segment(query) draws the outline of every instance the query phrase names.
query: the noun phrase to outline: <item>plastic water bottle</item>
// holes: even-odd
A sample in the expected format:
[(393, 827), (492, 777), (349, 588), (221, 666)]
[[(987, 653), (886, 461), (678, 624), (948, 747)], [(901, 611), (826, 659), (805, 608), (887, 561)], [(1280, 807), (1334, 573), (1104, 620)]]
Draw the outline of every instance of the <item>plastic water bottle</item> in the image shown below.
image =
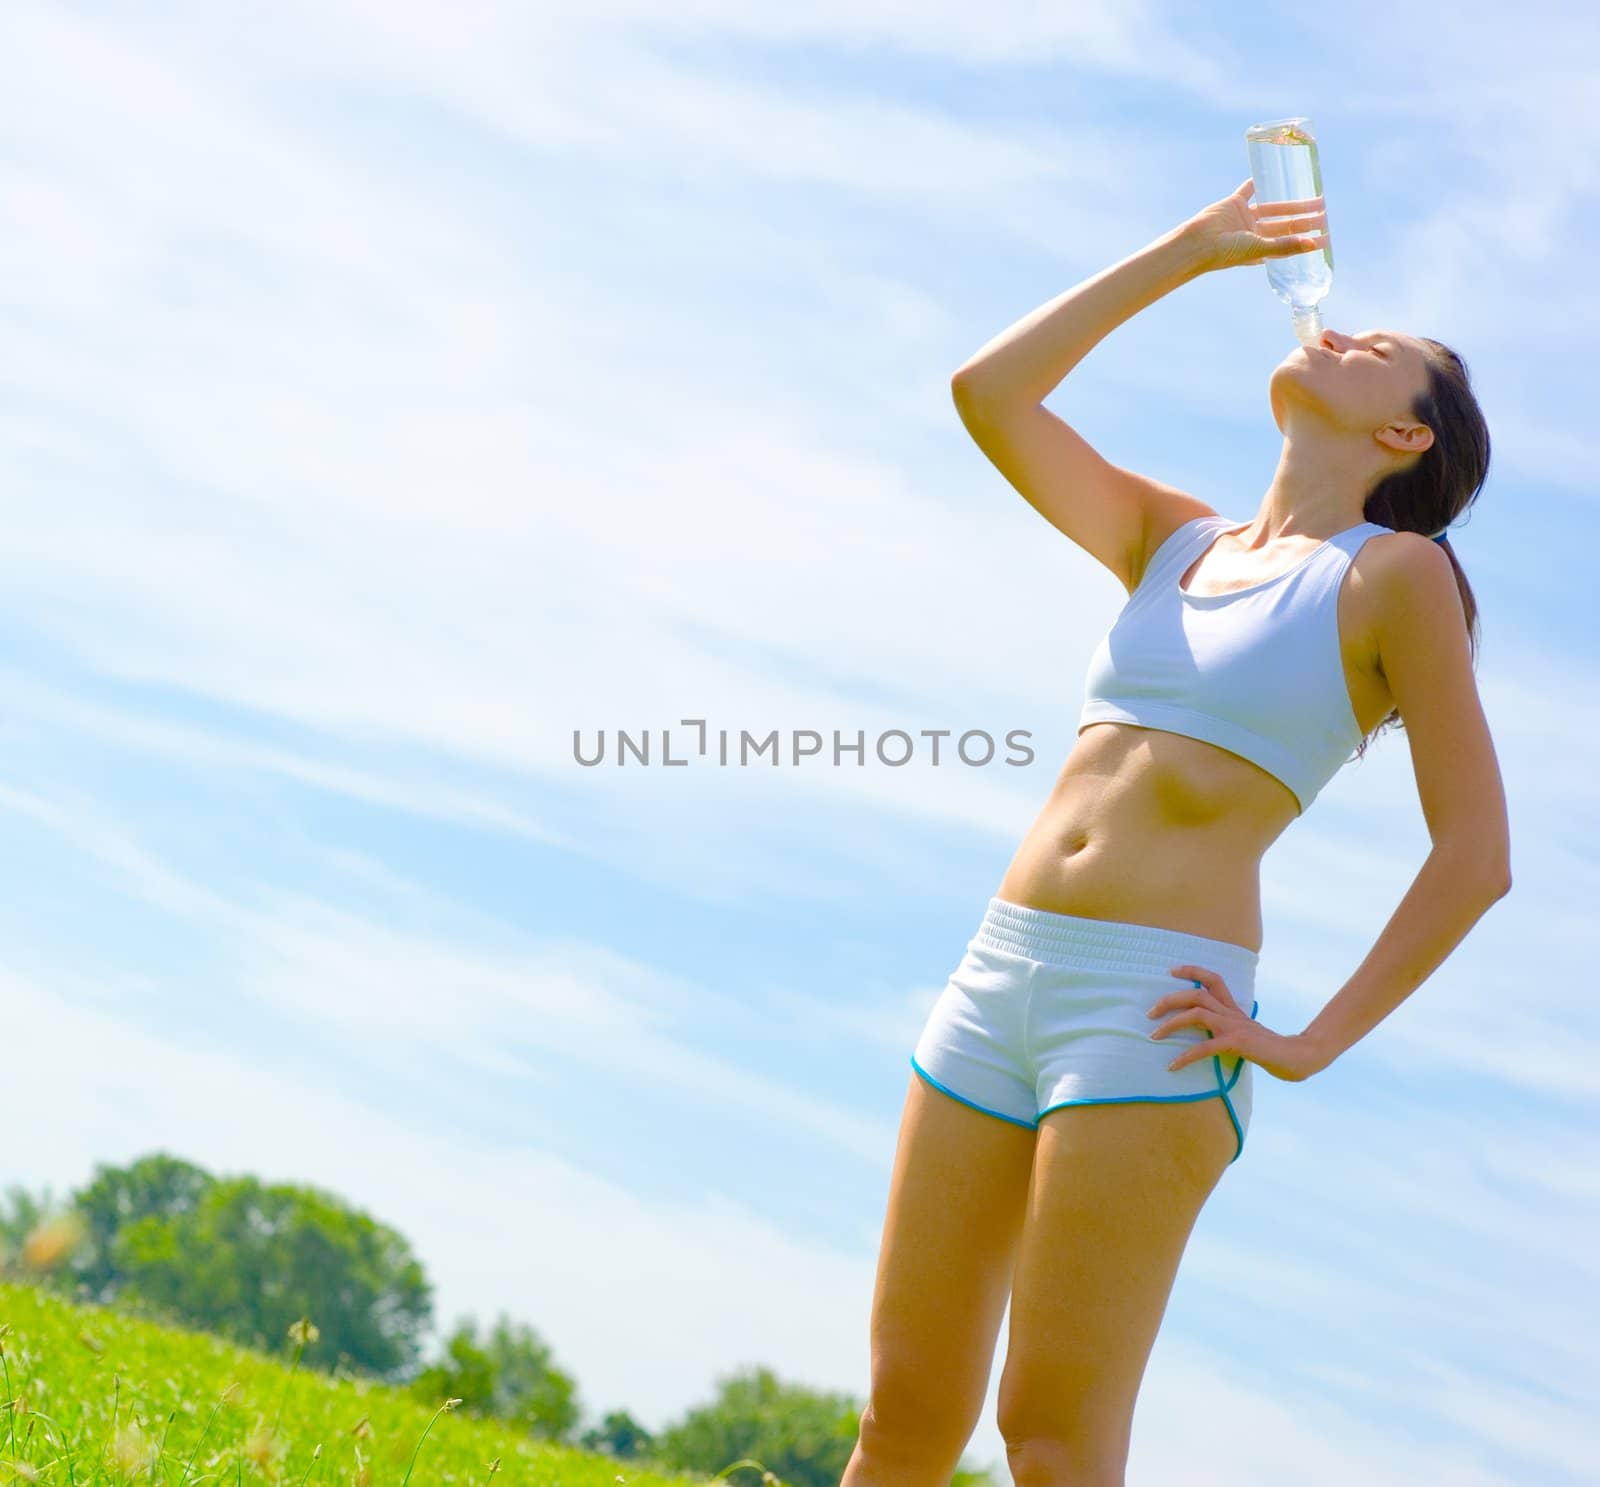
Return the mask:
[[(1321, 197), (1323, 190), (1317, 144), (1308, 119), (1298, 116), (1253, 125), (1245, 132), (1256, 204)], [(1324, 330), (1319, 304), (1331, 289), (1333, 276), (1331, 243), (1322, 247), (1264, 261), (1271, 289), (1291, 307), (1294, 333), (1302, 343), (1315, 343)]]

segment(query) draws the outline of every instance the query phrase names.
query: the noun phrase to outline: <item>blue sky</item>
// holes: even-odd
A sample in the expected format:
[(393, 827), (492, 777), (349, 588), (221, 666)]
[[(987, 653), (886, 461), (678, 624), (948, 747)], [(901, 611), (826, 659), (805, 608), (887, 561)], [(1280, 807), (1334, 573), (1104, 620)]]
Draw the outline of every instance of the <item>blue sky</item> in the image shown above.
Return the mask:
[[(1129, 1483), (1328, 1483), (1577, 1484), (1595, 1460), (1596, 1074), (1591, 947), (1598, 889), (1593, 386), (1597, 24), (1571, 7), (1455, 5), (1397, 27), (1391, 7), (1190, 12), (1153, 5), (750, 5), (596, 0), (444, 7), (334, 0), (256, 8), (38, 5), (7, 6), (0, 248), (6, 530), (0, 610), (7, 851), (0, 860), (11, 1179), (62, 1190), (147, 1151), (337, 1189), (406, 1232), (437, 1282), (439, 1322), (507, 1308), (548, 1337), (592, 1417), (622, 1406), (659, 1427), (744, 1362), (865, 1397), (872, 1271), (911, 1044), (1072, 743), (1085, 663), (1122, 597), (1115, 579), (1038, 517), (971, 446), (949, 401), (949, 372), (1004, 326), (1237, 186), (1250, 122), (1304, 112), (1318, 129), (1337, 270), (1327, 324), (1438, 336), (1467, 357), (1496, 442), (1491, 479), (1456, 543), (1484, 613), (1479, 683), (1510, 798), (1515, 886), (1410, 1001), (1321, 1076), (1295, 1087), (1259, 1075), (1249, 1145), (1201, 1216), (1151, 1361), (1135, 1424)], [(1266, 378), (1292, 344), (1287, 311), (1253, 267), (1202, 277), (1113, 332), (1048, 400), (1105, 454), (1249, 519), (1277, 461)], [(1291, 826), (1264, 863), (1260, 1020), (1297, 1030), (1361, 962), (1428, 850), (1403, 732), (1390, 732)], [(1028, 729), (1031, 766), (578, 768), (572, 729), (677, 729), (683, 717), (734, 730)], [(993, 1413), (1004, 1336), (970, 1462), (1002, 1459)]]

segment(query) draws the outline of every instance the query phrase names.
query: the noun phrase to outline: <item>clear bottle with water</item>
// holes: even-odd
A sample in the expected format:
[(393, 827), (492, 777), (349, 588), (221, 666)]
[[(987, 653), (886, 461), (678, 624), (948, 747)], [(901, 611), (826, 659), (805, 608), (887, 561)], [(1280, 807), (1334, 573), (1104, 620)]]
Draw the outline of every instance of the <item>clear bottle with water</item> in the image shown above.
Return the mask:
[[(1319, 197), (1323, 192), (1317, 145), (1308, 118), (1299, 116), (1254, 124), (1245, 132), (1256, 204)], [(1271, 289), (1291, 307), (1294, 333), (1302, 343), (1316, 343), (1324, 329), (1319, 304), (1332, 288), (1333, 268), (1331, 244), (1325, 241), (1322, 247), (1264, 261)]]

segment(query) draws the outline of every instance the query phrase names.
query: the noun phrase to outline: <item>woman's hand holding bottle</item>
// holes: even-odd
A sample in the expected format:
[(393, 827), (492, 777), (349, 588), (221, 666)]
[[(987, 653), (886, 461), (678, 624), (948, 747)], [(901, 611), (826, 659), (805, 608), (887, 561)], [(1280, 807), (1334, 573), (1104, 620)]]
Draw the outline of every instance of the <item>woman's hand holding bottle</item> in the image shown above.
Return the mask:
[(1254, 194), (1254, 180), (1248, 177), (1240, 188), (1190, 218), (1180, 230), (1193, 247), (1203, 271), (1256, 263), (1324, 248), (1328, 242), (1325, 202), (1321, 196), (1300, 200), (1253, 204), (1248, 200)]

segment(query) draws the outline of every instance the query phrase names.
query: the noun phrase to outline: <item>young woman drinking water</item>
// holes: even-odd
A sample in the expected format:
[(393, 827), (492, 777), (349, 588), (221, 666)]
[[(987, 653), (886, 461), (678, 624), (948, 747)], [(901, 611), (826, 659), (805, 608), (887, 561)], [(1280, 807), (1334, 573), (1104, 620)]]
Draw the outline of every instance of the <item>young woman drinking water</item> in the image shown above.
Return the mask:
[[(1017, 1487), (1122, 1487), (1137, 1393), (1185, 1246), (1201, 1207), (1246, 1143), (1254, 1068), (1291, 1083), (1322, 1070), (1416, 990), (1511, 884), (1503, 786), (1475, 682), (1476, 604), (1443, 532), (1476, 498), (1487, 474), (1491, 442), (1460, 357), (1437, 340), (1390, 331), (1326, 332), (1284, 357), (1269, 379), (1270, 410), (1283, 439), (1277, 468), (1252, 518), (1234, 521), (1191, 494), (1108, 462), (1042, 401), (1095, 344), (1138, 310), (1203, 273), (1323, 247), (1323, 199), (1252, 205), (1249, 183), (1001, 332), (953, 375), (962, 423), (998, 470), (1044, 518), (1118, 577), (1129, 597), (1091, 662), (1075, 745), (917, 1041), (893, 1167), (872, 1310), (870, 1395), (842, 1487), (946, 1487), (979, 1417), (1007, 1298), (1012, 1312), (997, 1415)], [(1278, 1032), (1258, 1016), (1254, 981), (1262, 938), (1258, 868), (1266, 850), (1371, 734), (1403, 721), (1432, 852), (1359, 970), (1302, 1031)]]

